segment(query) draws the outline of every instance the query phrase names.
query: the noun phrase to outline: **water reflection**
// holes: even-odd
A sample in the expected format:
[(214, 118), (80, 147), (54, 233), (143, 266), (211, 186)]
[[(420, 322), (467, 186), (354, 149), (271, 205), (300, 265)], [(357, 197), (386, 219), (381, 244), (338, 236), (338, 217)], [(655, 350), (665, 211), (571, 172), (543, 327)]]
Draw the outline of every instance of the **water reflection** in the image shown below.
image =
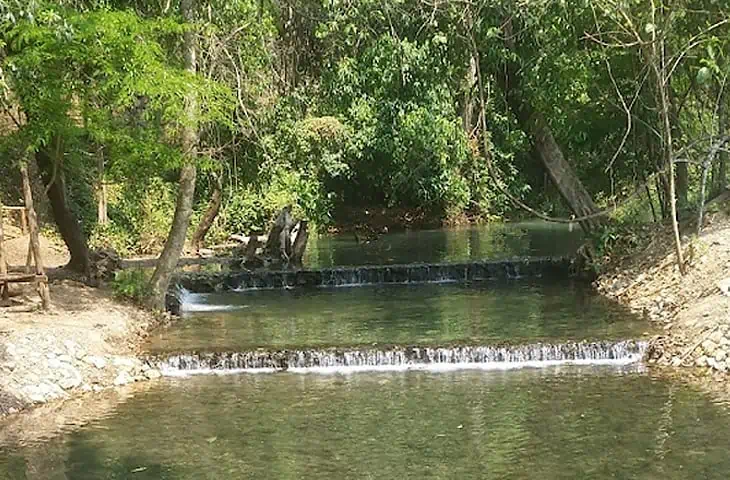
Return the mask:
[(203, 311), (191, 314), (175, 325), (150, 337), (149, 351), (238, 350), (262, 347), (310, 347), (379, 344), (442, 344), (446, 342), (469, 342), (473, 344), (504, 342), (519, 343), (558, 339), (580, 340), (633, 338), (643, 334), (649, 325), (618, 304), (595, 294), (587, 284), (566, 281), (547, 283), (543, 282), (489, 283), (473, 285), (393, 285), (330, 289), (265, 291), (191, 296), (191, 300), (200, 304), (203, 310), (215, 305), (218, 311)]
[(581, 244), (583, 237), (580, 229), (571, 229), (567, 226), (540, 222), (526, 222), (511, 224), (493, 224), (468, 228), (408, 231), (386, 234), (370, 240), (357, 239), (353, 234), (311, 236), (304, 259), (305, 266), (312, 268), (321, 268), (338, 265), (355, 265), (409, 263), (461, 262), (471, 260), (502, 259), (520, 256), (558, 256), (573, 254)]
[(173, 478), (177, 479), (262, 478), (536, 478), (628, 478), (645, 479), (726, 478), (730, 463), (726, 445), (730, 444), (730, 414), (687, 387), (636, 373), (618, 370), (565, 368), (560, 370), (501, 372), (410, 373), (333, 376), (282, 374), (188, 379), (181, 381), (165, 381), (120, 406), (116, 414), (50, 442), (0, 452), (0, 479), (64, 479)]

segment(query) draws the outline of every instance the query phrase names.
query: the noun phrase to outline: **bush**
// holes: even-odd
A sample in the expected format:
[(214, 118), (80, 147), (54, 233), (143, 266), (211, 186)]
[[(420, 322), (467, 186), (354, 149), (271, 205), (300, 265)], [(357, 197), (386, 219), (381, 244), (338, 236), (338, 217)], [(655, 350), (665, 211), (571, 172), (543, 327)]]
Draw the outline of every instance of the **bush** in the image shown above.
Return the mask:
[(149, 292), (149, 282), (151, 275), (150, 270), (134, 269), (128, 269), (115, 272), (115, 277), (111, 284), (113, 290), (116, 296), (134, 301), (138, 303), (143, 303)]

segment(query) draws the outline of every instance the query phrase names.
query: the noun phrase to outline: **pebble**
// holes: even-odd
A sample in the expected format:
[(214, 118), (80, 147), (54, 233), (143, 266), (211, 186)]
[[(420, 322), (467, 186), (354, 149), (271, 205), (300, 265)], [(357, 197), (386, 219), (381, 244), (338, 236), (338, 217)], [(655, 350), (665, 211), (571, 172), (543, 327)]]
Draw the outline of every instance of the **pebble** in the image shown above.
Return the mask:
[(161, 373), (157, 370), (153, 369), (150, 369), (145, 372), (145, 377), (150, 380), (156, 379), (161, 377)]
[(119, 386), (125, 385), (130, 383), (134, 380), (133, 379), (128, 372), (124, 371), (121, 371), (117, 376), (114, 381), (114, 385)]
[(728, 356), (726, 351), (722, 350), (717, 350), (714, 356), (714, 357), (717, 362), (723, 362), (727, 357)]
[(78, 387), (82, 382), (80, 375), (79, 376), (67, 377), (60, 380), (58, 384), (62, 389), (67, 390)]
[(102, 357), (92, 356), (88, 356), (84, 357), (84, 362), (90, 365), (92, 365), (98, 369), (102, 369), (106, 367), (107, 363), (105, 359)]
[(119, 367), (126, 367), (130, 368), (134, 367), (136, 362), (132, 359), (123, 357), (115, 357), (112, 362), (114, 366)]

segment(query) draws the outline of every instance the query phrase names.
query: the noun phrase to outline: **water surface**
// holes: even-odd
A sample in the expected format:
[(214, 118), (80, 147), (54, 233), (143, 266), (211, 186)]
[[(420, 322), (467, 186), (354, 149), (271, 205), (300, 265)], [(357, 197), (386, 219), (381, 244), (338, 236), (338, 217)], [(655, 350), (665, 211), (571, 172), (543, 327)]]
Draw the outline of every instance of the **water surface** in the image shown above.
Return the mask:
[(310, 238), (304, 258), (305, 267), (321, 268), (344, 265), (462, 262), (473, 260), (493, 260), (529, 256), (560, 256), (573, 254), (583, 242), (583, 233), (577, 225), (573, 228), (566, 225), (536, 222), (490, 224), (465, 228), (429, 230), (412, 230), (390, 233), (371, 238), (356, 238), (355, 234), (314, 235)]
[(518, 343), (552, 340), (617, 339), (638, 337), (648, 330), (648, 325), (619, 304), (597, 295), (589, 286), (579, 282), (538, 282), (480, 283), (472, 285), (392, 285), (326, 289), (282, 290), (190, 295), (186, 308), (193, 310), (174, 326), (151, 337), (148, 350), (154, 352), (217, 350), (245, 350), (260, 347), (311, 347), (383, 344), (446, 344), (458, 342), (476, 344), (505, 342)]
[(730, 468), (730, 413), (691, 389), (632, 370), (569, 368), (506, 372), (480, 372), (359, 374), (350, 376), (281, 374), (191, 378), (182, 380), (165, 380), (117, 407), (116, 413), (46, 442), (22, 446), (0, 446), (0, 479), (156, 479), (212, 479), (239, 478), (321, 479), (325, 478), (592, 479), (725, 479)]

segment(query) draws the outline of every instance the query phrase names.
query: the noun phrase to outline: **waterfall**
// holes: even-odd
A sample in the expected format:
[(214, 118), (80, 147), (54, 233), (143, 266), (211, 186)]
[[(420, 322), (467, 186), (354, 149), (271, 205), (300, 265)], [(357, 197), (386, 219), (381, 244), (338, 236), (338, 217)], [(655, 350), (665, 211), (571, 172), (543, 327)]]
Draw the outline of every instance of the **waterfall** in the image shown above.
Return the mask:
[(219, 352), (179, 354), (147, 358), (148, 363), (167, 376), (181, 376), (198, 374), (261, 373), (280, 371), (331, 373), (352, 373), (362, 371), (445, 370), (469, 369), (498, 370), (521, 368), (536, 368), (560, 365), (625, 365), (640, 362), (648, 346), (646, 341), (623, 340), (614, 342), (609, 341), (552, 343), (539, 343), (523, 345), (491, 345), (438, 347), (418, 346), (375, 348), (341, 348), (294, 350), (259, 350), (240, 352)]
[(565, 278), (577, 275), (572, 260), (566, 257), (542, 257), (521, 259), (456, 263), (385, 265), (376, 265), (349, 267), (339, 267), (320, 269), (239, 271), (212, 273), (186, 273), (175, 277), (175, 284), (189, 292), (204, 293), (302, 287), (335, 287), (383, 284), (437, 283), (458, 282), (472, 282), (490, 280), (505, 280), (554, 276)]

